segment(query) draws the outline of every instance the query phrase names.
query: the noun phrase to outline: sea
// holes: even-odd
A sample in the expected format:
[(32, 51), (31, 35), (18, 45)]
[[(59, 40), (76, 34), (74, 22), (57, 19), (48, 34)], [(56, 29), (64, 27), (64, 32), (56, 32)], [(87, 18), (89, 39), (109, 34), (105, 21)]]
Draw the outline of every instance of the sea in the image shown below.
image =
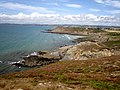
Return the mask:
[[(14, 62), (20, 61), (22, 57), (27, 55), (33, 52), (37, 52), (42, 50), (47, 51), (51, 51), (56, 49), (60, 47), (60, 46), (71, 45), (76, 44), (72, 42), (75, 39), (80, 38), (80, 36), (70, 35), (64, 34), (44, 33), (48, 31), (46, 30), (51, 30), (55, 28), (57, 26), (42, 25), (44, 26), (37, 25), (33, 25), (15, 24), (0, 24), (0, 74), (15, 72), (28, 69), (32, 69), (31, 68), (25, 67), (18, 67), (11, 64)], [(82, 36), (81, 37), (82, 39)]]

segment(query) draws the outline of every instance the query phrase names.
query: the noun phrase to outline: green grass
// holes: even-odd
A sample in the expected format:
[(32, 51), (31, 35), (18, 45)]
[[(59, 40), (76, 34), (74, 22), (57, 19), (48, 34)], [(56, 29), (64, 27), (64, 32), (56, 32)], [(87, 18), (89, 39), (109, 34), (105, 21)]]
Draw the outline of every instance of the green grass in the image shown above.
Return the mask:
[(100, 28), (96, 28), (92, 29), (94, 33), (96, 33), (107, 32), (105, 31)]
[(111, 32), (109, 33), (108, 34), (108, 35), (113, 36), (120, 36), (120, 33), (117, 33)]
[(105, 42), (102, 44), (104, 44), (109, 47), (120, 46), (120, 40), (116, 40), (118, 41), (111, 41)]
[(55, 80), (60, 82), (65, 80), (65, 78), (63, 74), (55, 74), (54, 79), (55, 77)]
[(120, 90), (120, 84), (117, 84), (103, 81), (98, 81), (92, 80), (94, 81), (90, 81), (90, 85), (95, 88), (101, 90)]

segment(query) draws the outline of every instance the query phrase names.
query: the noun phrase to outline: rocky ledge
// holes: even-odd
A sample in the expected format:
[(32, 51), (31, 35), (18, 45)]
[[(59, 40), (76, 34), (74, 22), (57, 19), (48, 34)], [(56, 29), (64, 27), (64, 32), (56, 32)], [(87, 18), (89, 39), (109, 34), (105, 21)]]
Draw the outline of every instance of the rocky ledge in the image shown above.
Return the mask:
[[(47, 65), (51, 63), (53, 63), (57, 61), (59, 61), (60, 58), (55, 56), (50, 55), (50, 53), (42, 51), (38, 51), (40, 52), (34, 52), (34, 54), (31, 54), (27, 56), (24, 56), (22, 60), (18, 62), (12, 64), (18, 66), (19, 67), (20, 66), (25, 67), (29, 67), (42, 66)], [(36, 54), (35, 55), (35, 53), (36, 53)]]

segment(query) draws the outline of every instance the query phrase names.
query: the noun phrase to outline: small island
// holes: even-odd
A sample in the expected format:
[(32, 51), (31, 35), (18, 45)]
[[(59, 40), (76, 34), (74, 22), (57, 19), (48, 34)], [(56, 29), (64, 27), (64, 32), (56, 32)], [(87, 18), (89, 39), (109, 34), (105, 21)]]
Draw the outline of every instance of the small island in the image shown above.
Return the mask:
[[(40, 51), (35, 54), (32, 54), (22, 58), (24, 59), (17, 63), (13, 63), (13, 65), (15, 65), (19, 67), (33, 67), (38, 66), (39, 68), (8, 74), (2, 75), (0, 76), (0, 80), (4, 82), (0, 83), (0, 88), (7, 88), (8, 84), (12, 84), (14, 86), (13, 88), (17, 89), (18, 87), (22, 90), (36, 90), (40, 88), (42, 88), (39, 90), (119, 90), (120, 86), (120, 34), (120, 28), (112, 27), (92, 27), (88, 26), (84, 27), (76, 26), (59, 26), (45, 33), (69, 34), (72, 35), (84, 36), (84, 38), (78, 38), (73, 41), (73, 42), (77, 43), (74, 45), (64, 46), (57, 49), (53, 51)], [(14, 82), (19, 82), (19, 84), (15, 84)], [(12, 88), (12, 85), (8, 87)], [(13, 77), (15, 79), (12, 81)]]

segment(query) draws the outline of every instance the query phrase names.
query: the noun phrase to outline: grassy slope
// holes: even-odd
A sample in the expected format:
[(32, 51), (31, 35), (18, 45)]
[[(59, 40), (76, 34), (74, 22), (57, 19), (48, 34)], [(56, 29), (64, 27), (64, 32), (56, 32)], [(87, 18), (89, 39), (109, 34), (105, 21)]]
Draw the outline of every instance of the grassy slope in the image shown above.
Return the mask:
[[(23, 83), (21, 86), (22, 88), (25, 84), (26, 83), (28, 83), (28, 87), (30, 82), (31, 87), (33, 84), (35, 89), (36, 88), (39, 81), (45, 80), (60, 83), (58, 82), (64, 83), (73, 88), (77, 87), (81, 88), (89, 87), (87, 86), (94, 88), (94, 89), (109, 90), (119, 90), (120, 86), (120, 56), (113, 56), (111, 57), (103, 58), (95, 60), (77, 61), (67, 61), (59, 62), (48, 65), (41, 68), (19, 72), (12, 74), (5, 75), (1, 76), (1, 82), (6, 82), (6, 80), (10, 80), (8, 81), (13, 83), (13, 85), (14, 85), (13, 80), (17, 83), (18, 83), (17, 80), (20, 82), (22, 81)], [(1, 84), (0, 82), (0, 87), (4, 87), (3, 83)], [(23, 80), (26, 79), (24, 82), (22, 80)], [(13, 88), (17, 87), (18, 86), (13, 86), (15, 87)], [(34, 90), (32, 89), (27, 89), (30, 90)], [(5, 84), (8, 85), (8, 83)], [(31, 80), (32, 78), (32, 82)], [(29, 80), (29, 84), (28, 82)], [(55, 88), (54, 90), (56, 90)]]
[(116, 47), (114, 46), (120, 47), (120, 33), (110, 32), (108, 32), (108, 35), (113, 39), (107, 42), (102, 43), (109, 47), (111, 48)]

